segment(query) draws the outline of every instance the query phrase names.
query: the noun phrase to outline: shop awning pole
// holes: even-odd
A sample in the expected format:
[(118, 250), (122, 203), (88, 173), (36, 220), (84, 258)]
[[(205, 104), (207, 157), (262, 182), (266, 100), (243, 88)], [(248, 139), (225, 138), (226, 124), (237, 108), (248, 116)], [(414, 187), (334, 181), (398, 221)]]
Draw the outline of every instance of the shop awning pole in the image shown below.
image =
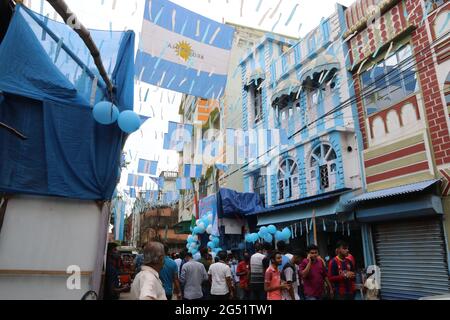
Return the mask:
[(312, 217), (313, 221), (313, 228), (314, 244), (316, 245), (318, 244), (317, 239), (317, 233), (316, 222), (315, 213), (315, 209), (313, 209)]

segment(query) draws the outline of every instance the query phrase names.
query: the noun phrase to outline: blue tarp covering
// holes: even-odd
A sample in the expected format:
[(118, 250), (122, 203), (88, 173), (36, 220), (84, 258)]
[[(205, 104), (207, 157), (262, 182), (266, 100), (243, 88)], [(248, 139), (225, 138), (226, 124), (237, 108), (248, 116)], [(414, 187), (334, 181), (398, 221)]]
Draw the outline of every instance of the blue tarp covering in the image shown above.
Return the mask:
[[(80, 38), (68, 26), (42, 17), (18, 5), (0, 48), (0, 121), (23, 133), (28, 139), (23, 141), (8, 131), (0, 129), (0, 192), (33, 194), (91, 200), (106, 200), (112, 197), (118, 178), (121, 153), (126, 137), (116, 124), (108, 126), (100, 125), (93, 119), (90, 98), (95, 89), (95, 102), (106, 99), (105, 86), (98, 73), (89, 52)], [(91, 31), (91, 35), (100, 50), (103, 61), (116, 88), (115, 103), (121, 111), (132, 109), (134, 86), (134, 32)], [(98, 87), (93, 86), (95, 76), (99, 78)]]
[(222, 188), (219, 193), (220, 193), (220, 197), (218, 197), (218, 201), (219, 215), (220, 218), (229, 218), (242, 217), (264, 209), (260, 196), (254, 193), (240, 193), (230, 189)]

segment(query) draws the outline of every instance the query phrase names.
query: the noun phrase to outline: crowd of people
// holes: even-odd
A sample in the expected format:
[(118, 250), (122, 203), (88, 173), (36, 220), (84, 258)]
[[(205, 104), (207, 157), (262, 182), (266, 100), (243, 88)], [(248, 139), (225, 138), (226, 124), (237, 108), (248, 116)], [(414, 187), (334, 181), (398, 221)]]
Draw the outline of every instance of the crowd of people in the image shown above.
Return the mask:
[[(152, 242), (146, 245), (142, 256), (136, 260), (136, 275), (131, 286), (132, 299), (169, 300), (285, 300), (353, 300), (357, 291), (355, 284), (356, 274), (355, 258), (350, 254), (348, 244), (341, 241), (336, 244), (336, 255), (327, 261), (319, 255), (319, 248), (315, 245), (310, 245), (306, 251), (295, 250), (290, 253), (287, 244), (280, 240), (275, 249), (271, 243), (255, 243), (254, 253), (221, 251), (216, 254), (209, 252), (206, 248), (201, 250), (198, 257), (186, 251), (170, 255), (167, 246), (157, 242)], [(121, 288), (114, 279), (114, 273), (109, 270), (114, 281), (107, 281), (109, 290), (112, 294), (111, 299), (127, 288)]]

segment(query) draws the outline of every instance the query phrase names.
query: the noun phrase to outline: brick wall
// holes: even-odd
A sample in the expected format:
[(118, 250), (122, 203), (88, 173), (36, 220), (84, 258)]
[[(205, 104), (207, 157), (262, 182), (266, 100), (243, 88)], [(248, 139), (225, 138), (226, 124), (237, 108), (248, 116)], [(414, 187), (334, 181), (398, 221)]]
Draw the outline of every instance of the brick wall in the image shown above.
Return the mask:
[(418, 77), (423, 94), (424, 101), (425, 113), (431, 135), (432, 149), (437, 166), (450, 162), (450, 138), (447, 123), (446, 114), (440, 92), (440, 89), (437, 77), (436, 68), (430, 48), (432, 44), (426, 30), (426, 23), (421, 24), (423, 17), (423, 11), (421, 5), (417, 6), (420, 0), (406, 0), (406, 6), (409, 13), (415, 8), (414, 12), (410, 17), (410, 24), (417, 26), (417, 29), (413, 31), (412, 39), (414, 54), (416, 55), (417, 69), (420, 70)]

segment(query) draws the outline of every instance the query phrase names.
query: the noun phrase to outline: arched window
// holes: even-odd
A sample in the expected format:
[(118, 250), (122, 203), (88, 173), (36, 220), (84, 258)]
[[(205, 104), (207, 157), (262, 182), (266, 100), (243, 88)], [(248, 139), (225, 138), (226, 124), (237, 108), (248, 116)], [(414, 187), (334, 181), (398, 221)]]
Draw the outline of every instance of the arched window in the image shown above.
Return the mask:
[(319, 189), (323, 191), (334, 190), (336, 182), (337, 164), (336, 162), (337, 158), (336, 153), (332, 147), (328, 144), (324, 143), (314, 148), (309, 161), (310, 172), (310, 185), (313, 191)]
[(298, 189), (299, 179), (299, 172), (297, 163), (291, 159), (286, 159), (280, 162), (280, 167), (278, 173), (278, 180), (279, 200), (286, 200), (292, 197), (294, 191)]
[(265, 206), (265, 176), (259, 173), (253, 176), (253, 187), (254, 193), (258, 194), (260, 196), (261, 200)]

